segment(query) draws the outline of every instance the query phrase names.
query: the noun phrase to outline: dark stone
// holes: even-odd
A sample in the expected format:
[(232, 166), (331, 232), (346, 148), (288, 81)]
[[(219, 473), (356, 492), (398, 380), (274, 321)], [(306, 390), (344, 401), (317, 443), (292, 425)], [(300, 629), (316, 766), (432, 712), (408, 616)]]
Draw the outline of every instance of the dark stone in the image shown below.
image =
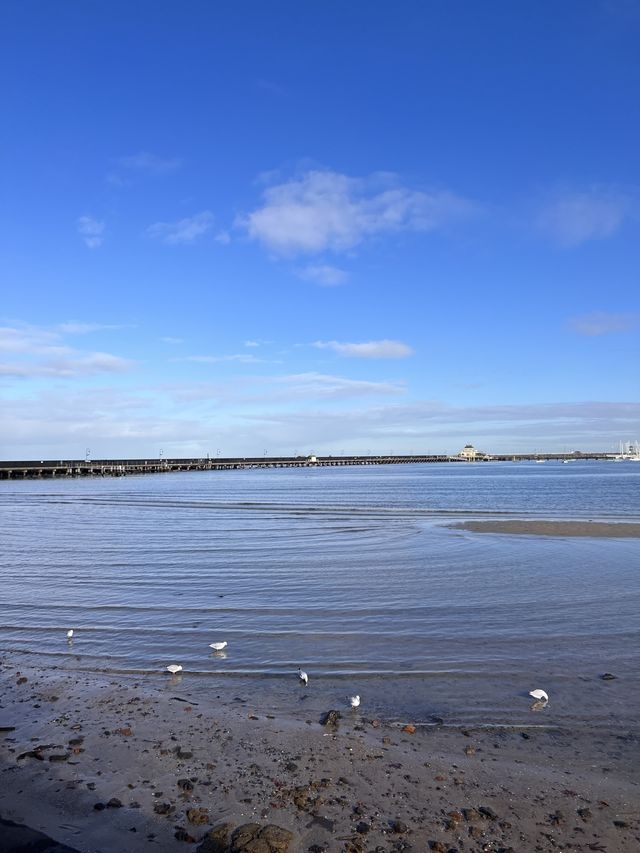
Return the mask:
[(611, 673), (607, 672), (603, 674), (599, 677), (603, 680), (615, 680), (616, 676)]
[(289, 772), (294, 772), (298, 769), (298, 765), (294, 762), (289, 762), (285, 765), (285, 769)]
[(160, 803), (155, 803), (153, 807), (153, 811), (157, 814), (162, 815), (166, 815), (174, 810), (174, 806), (169, 803), (164, 802)]
[(201, 843), (196, 849), (196, 853), (226, 853), (228, 849), (231, 830), (233, 825), (225, 822), (215, 827), (207, 833), (201, 841)]
[(629, 827), (629, 823), (623, 820), (614, 820), (612, 824), (618, 828), (627, 828)]
[(490, 807), (486, 806), (480, 806), (477, 811), (484, 817), (490, 820), (497, 820), (498, 816), (496, 812)]
[(185, 842), (190, 843), (195, 843), (196, 839), (192, 836), (183, 828), (180, 827), (175, 831), (174, 836), (176, 840)]
[(360, 834), (367, 834), (371, 828), (370, 824), (365, 821), (360, 821), (356, 826), (356, 832)]
[(209, 823), (209, 814), (208, 809), (202, 807), (189, 809), (187, 812), (187, 820), (192, 824), (201, 826)]
[(107, 808), (122, 808), (123, 806), (122, 802), (117, 798), (114, 797), (109, 800), (106, 804)]
[(106, 806), (103, 802), (99, 802), (95, 804), (94, 805), (94, 810), (99, 811), (105, 810)]
[(341, 715), (340, 711), (336, 710), (330, 710), (321, 717), (320, 722), (325, 727), (333, 729), (337, 729)]
[(409, 831), (409, 827), (400, 819), (395, 820), (391, 821), (390, 826), (392, 831), (397, 834), (404, 834)]
[(194, 786), (192, 782), (188, 779), (179, 779), (176, 785), (184, 791), (189, 792), (193, 790)]
[(585, 823), (591, 820), (593, 816), (591, 810), (587, 807), (577, 809), (577, 813)]
[(62, 753), (60, 754), (54, 754), (50, 755), (48, 760), (51, 762), (63, 762), (69, 759), (69, 753)]

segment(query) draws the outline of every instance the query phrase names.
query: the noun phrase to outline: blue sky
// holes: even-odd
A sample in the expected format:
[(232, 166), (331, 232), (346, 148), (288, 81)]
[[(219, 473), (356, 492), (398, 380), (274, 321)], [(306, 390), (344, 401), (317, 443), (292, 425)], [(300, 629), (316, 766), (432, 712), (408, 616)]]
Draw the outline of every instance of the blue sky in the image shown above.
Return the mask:
[(0, 10), (1, 158), (0, 456), (10, 458), (139, 456), (243, 455), (360, 452), (456, 452), (468, 441), (488, 451), (607, 449), (640, 437), (638, 264), (640, 253), (640, 54), (640, 3), (633, 0), (583, 0), (556, 2), (299, 2), (70, 2), (12, 1)]

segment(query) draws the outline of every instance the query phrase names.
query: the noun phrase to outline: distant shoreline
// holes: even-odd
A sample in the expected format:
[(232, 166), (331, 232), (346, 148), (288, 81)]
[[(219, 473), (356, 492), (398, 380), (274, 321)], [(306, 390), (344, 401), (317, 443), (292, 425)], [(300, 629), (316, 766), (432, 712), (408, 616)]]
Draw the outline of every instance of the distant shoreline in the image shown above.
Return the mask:
[(517, 520), (487, 520), (469, 521), (453, 524), (448, 526), (454, 529), (460, 529), (478, 533), (488, 533), (561, 537), (625, 538), (640, 538), (640, 523), (636, 522), (567, 521), (537, 520)]

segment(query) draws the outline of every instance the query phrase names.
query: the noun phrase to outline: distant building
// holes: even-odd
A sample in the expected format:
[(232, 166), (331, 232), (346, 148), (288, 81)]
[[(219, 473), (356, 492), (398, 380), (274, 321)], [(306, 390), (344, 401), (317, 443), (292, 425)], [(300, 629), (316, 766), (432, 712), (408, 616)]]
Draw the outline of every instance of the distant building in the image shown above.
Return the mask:
[(473, 445), (467, 443), (457, 456), (466, 461), (486, 461), (492, 458), (490, 455), (482, 451), (477, 450)]

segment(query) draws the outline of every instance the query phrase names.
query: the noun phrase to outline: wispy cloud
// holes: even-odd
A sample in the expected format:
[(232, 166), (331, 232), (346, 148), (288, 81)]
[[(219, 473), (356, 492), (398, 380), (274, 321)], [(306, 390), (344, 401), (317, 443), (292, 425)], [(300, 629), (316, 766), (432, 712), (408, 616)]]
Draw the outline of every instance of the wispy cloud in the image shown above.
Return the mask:
[(383, 340), (355, 343), (332, 341), (315, 341), (313, 346), (320, 349), (329, 349), (344, 357), (373, 359), (388, 358), (404, 358), (413, 354), (413, 349), (402, 341)]
[(297, 271), (297, 275), (304, 280), (310, 281), (323, 286), (338, 286), (345, 283), (348, 279), (348, 273), (341, 269), (330, 265), (322, 264), (320, 265), (309, 265)]
[(165, 336), (160, 338), (161, 342), (171, 345), (178, 345), (184, 342), (183, 338), (169, 336)]
[(175, 157), (162, 157), (146, 151), (142, 151), (135, 154), (119, 158), (118, 163), (122, 168), (140, 172), (145, 172), (152, 175), (161, 175), (177, 171), (182, 165), (182, 159)]
[(560, 195), (545, 205), (538, 215), (537, 226), (542, 233), (563, 248), (573, 248), (592, 240), (600, 240), (610, 237), (619, 229), (630, 210), (630, 200), (617, 192), (601, 189), (591, 191), (567, 193)]
[(119, 330), (133, 327), (129, 324), (107, 324), (92, 322), (68, 322), (60, 324), (55, 328), (64, 334), (87, 334), (95, 332)]
[(105, 223), (90, 216), (82, 216), (77, 219), (76, 223), (77, 231), (83, 240), (88, 249), (96, 249), (100, 247), (104, 241)]
[(52, 330), (26, 325), (0, 328), (0, 351), (8, 354), (8, 358), (0, 363), (0, 375), (17, 378), (56, 377), (69, 377), (100, 373), (122, 372), (131, 368), (135, 364), (132, 360), (105, 352), (81, 350), (66, 345), (59, 326)]
[(232, 362), (236, 362), (244, 364), (249, 364), (266, 363), (265, 360), (258, 358), (251, 354), (245, 353), (240, 354), (218, 355), (194, 355), (171, 359), (171, 361), (178, 362), (187, 362), (209, 364)]
[(216, 406), (267, 403), (273, 405), (287, 404), (301, 400), (314, 400), (318, 401), (341, 400), (366, 396), (383, 396), (404, 394), (406, 390), (405, 383), (399, 380), (391, 381), (362, 380), (316, 372), (302, 372), (302, 373), (267, 376), (241, 376), (232, 382), (196, 383), (165, 388), (179, 401), (215, 401)]
[(593, 312), (593, 313), (577, 316), (570, 318), (569, 324), (573, 331), (583, 336), (600, 336), (615, 333), (620, 333), (632, 331), (640, 326), (640, 313), (622, 313), (618, 314), (602, 312)]
[(444, 190), (427, 192), (401, 186), (397, 175), (382, 172), (365, 178), (355, 178), (329, 170), (307, 171), (300, 177), (267, 188), (263, 194), (263, 204), (236, 223), (244, 228), (252, 239), (257, 240), (270, 250), (280, 255), (316, 254), (327, 250), (340, 252), (353, 248), (370, 236), (403, 231), (431, 231), (470, 214), (475, 206), (466, 199)]
[(148, 227), (147, 232), (152, 238), (157, 238), (170, 245), (192, 244), (212, 230), (214, 219), (213, 214), (209, 211), (204, 211), (189, 217), (173, 222), (158, 222)]

